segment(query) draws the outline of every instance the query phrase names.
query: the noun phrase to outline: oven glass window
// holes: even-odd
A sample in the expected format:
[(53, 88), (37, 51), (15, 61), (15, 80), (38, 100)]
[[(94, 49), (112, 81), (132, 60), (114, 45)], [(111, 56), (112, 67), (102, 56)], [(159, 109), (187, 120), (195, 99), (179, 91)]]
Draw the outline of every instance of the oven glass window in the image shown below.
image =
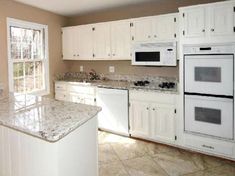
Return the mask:
[(136, 61), (139, 62), (160, 62), (160, 52), (136, 52), (135, 55)]
[(195, 75), (195, 81), (206, 82), (221, 82), (221, 68), (219, 67), (195, 67), (195, 71), (194, 69)]
[(217, 109), (206, 108), (200, 107), (195, 107), (195, 121), (205, 122), (210, 123), (217, 124), (221, 124), (221, 110)]

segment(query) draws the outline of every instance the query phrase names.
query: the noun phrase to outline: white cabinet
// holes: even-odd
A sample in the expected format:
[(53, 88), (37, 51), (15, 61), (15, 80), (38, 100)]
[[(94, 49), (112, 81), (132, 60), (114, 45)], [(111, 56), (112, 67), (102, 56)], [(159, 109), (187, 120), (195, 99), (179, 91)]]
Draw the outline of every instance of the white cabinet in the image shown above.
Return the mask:
[(132, 41), (137, 42), (159, 41), (169, 41), (176, 40), (176, 39), (178, 35), (178, 14), (174, 13), (172, 14), (162, 15), (149, 17), (143, 18), (134, 19), (132, 23), (131, 22), (131, 27)]
[(133, 91), (129, 91), (130, 107), (130, 133), (132, 136), (166, 143), (174, 143), (176, 134), (175, 131), (176, 104), (176, 99), (175, 95), (161, 93), (151, 92)]
[(102, 23), (94, 25), (92, 29), (93, 29), (93, 55), (94, 59), (100, 60), (104, 59), (105, 60), (110, 59), (111, 55), (111, 47), (110, 30), (110, 23)]
[(77, 39), (78, 49), (78, 60), (91, 60), (93, 57), (93, 35), (92, 26), (90, 25), (82, 25), (77, 27), (78, 35)]
[(199, 37), (204, 37), (205, 35), (205, 8), (199, 7), (198, 8), (194, 8), (189, 10), (184, 11), (182, 15), (183, 17), (184, 24), (184, 28), (183, 33), (184, 37), (188, 38)]
[(174, 128), (175, 122), (174, 124), (175, 116), (175, 106), (171, 105), (158, 104), (154, 104), (152, 105), (151, 114), (151, 122), (153, 127), (151, 133), (152, 131), (152, 137), (156, 140), (163, 140), (170, 141), (174, 142), (175, 138), (175, 126)]
[(132, 134), (134, 136), (147, 137), (147, 139), (150, 135), (150, 119), (149, 104), (146, 102), (139, 101), (135, 100), (131, 100), (130, 103), (131, 105), (129, 110), (130, 118), (130, 134)]
[(65, 27), (67, 28), (62, 28), (62, 43), (63, 55), (63, 59), (66, 60), (71, 60), (76, 59), (75, 54), (75, 41), (76, 43), (75, 36), (76, 35), (75, 32), (74, 27)]
[(170, 14), (166, 15), (160, 15), (153, 18), (153, 32), (152, 37), (156, 40), (164, 41), (165, 40), (173, 40), (177, 38), (178, 36), (178, 14)]
[(130, 21), (119, 21), (115, 22), (111, 22), (111, 48), (112, 60), (130, 60), (131, 58), (131, 54), (130, 56), (131, 50), (131, 42), (130, 25)]
[[(209, 14), (210, 14), (210, 18), (211, 36), (223, 36), (234, 35), (234, 6), (233, 6), (230, 4), (216, 4), (208, 8)], [(234, 4), (235, 6), (235, 3)]]
[(147, 41), (151, 41), (152, 39), (152, 18), (150, 17), (146, 18), (142, 18), (136, 19), (132, 22), (131, 27), (132, 25), (132, 41), (139, 42)]
[(234, 11), (235, 1), (223, 1), (225, 2), (212, 3), (204, 5), (200, 5), (180, 8), (180, 20), (182, 43), (195, 43), (222, 42), (231, 42), (235, 40), (235, 33), (234, 29), (235, 23), (235, 15)]
[(68, 101), (78, 103), (86, 104), (91, 105), (95, 105), (96, 103), (96, 97), (95, 99), (96, 93), (96, 88), (92, 86), (88, 85), (84, 85), (81, 83), (70, 83), (57, 81), (55, 84), (55, 99), (62, 101)]

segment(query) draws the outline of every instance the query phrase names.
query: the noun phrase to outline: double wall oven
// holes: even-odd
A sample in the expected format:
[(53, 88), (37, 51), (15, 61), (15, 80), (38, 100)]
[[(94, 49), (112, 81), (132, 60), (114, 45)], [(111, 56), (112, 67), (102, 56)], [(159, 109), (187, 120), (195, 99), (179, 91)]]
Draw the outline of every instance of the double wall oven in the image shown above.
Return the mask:
[(185, 46), (184, 49), (184, 123), (185, 131), (188, 132), (204, 135), (211, 136), (218, 138), (232, 140), (234, 139), (234, 61), (235, 45), (231, 44), (227, 45), (199, 46)]

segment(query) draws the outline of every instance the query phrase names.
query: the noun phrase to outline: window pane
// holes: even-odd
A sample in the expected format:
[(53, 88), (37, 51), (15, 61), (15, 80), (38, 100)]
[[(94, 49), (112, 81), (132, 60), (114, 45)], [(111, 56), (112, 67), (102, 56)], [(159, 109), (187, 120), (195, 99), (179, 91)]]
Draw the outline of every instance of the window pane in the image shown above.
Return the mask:
[(19, 93), (24, 93), (24, 79), (22, 78), (20, 79), (14, 79), (14, 92)]
[(26, 76), (25, 79), (25, 86), (26, 84), (25, 89), (27, 90), (24, 90), (28, 93), (33, 91), (34, 89), (34, 77), (32, 76)]
[(13, 27), (10, 28), (11, 40), (12, 43), (16, 43), (21, 42), (21, 28), (11, 26)]
[(25, 65), (25, 75), (28, 76), (33, 76), (34, 74), (34, 62), (26, 62)]
[(195, 81), (208, 82), (221, 82), (221, 68), (219, 67), (195, 67)]
[(35, 79), (35, 89), (42, 90), (44, 88), (43, 81), (43, 77), (41, 76), (36, 76)]
[(13, 66), (13, 72), (14, 78), (21, 77), (25, 76), (24, 75), (24, 64), (22, 63), (14, 63)]
[(42, 67), (43, 69), (42, 65), (43, 67), (42, 63), (43, 65), (42, 61), (39, 61), (35, 62), (35, 73), (36, 77), (38, 75), (43, 75), (43, 70)]
[(21, 59), (21, 45), (16, 43), (11, 43), (11, 58), (14, 59)]
[(43, 51), (42, 46), (41, 35), (41, 31), (37, 30), (34, 30), (33, 33), (33, 58), (36, 59), (43, 59), (43, 54), (42, 56)]

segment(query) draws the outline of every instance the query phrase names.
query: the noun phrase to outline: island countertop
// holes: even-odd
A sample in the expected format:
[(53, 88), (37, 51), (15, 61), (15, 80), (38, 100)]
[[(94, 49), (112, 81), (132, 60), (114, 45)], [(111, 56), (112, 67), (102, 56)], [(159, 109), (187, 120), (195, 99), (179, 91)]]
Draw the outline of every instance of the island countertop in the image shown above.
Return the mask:
[(53, 99), (41, 97), (30, 95), (16, 95), (10, 94), (7, 96), (0, 98), (0, 125), (2, 125), (19, 131), (50, 142), (55, 142), (61, 139), (74, 130), (85, 123), (92, 118), (96, 116), (101, 109), (100, 107), (93, 106), (82, 104), (74, 104), (76, 103), (58, 101)]

